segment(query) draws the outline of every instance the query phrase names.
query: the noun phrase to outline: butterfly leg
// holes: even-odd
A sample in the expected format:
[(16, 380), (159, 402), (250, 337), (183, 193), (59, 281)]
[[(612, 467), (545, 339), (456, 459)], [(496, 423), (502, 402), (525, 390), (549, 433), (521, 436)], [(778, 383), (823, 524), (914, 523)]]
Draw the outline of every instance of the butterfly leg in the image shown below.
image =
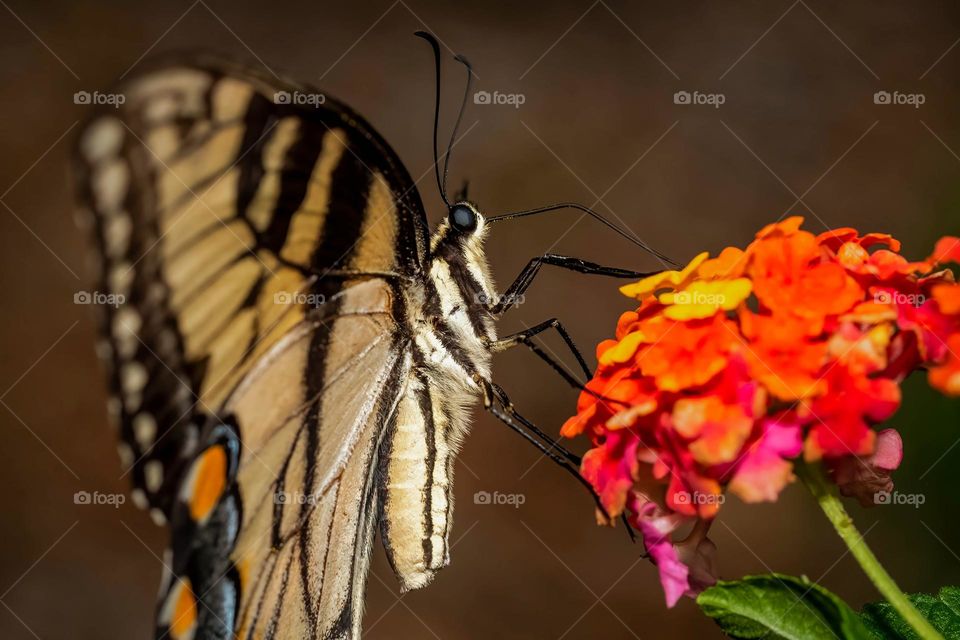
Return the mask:
[[(520, 435), (550, 459), (573, 475), (591, 494), (599, 510), (609, 519), (608, 513), (604, 507), (595, 491), (588, 481), (581, 476), (579, 471), (580, 457), (564, 449), (560, 444), (530, 422), (516, 411), (500, 386), (479, 377), (477, 381), (483, 391), (483, 400), (485, 408), (489, 411), (498, 419)], [(536, 438), (541, 438), (551, 446), (548, 446)], [(533, 431), (536, 437), (527, 431), (527, 429)]]
[[(604, 266), (577, 258), (555, 254), (546, 254), (531, 259), (518, 276), (499, 299), (489, 305), (488, 309), (493, 316), (498, 318), (523, 301), (523, 294), (532, 283), (542, 266), (546, 264), (555, 266), (580, 273), (627, 279), (640, 279), (654, 274), (658, 272), (645, 273)], [(593, 376), (582, 355), (567, 331), (557, 319), (553, 318), (528, 329), (505, 337), (491, 344), (490, 348), (494, 351), (502, 351), (521, 344), (529, 348), (532, 352), (549, 365), (571, 386), (583, 391), (585, 385), (568, 372), (566, 368), (545, 352), (531, 338), (549, 329), (555, 329), (575, 357), (588, 380)]]
[[(523, 301), (523, 294), (531, 284), (543, 265), (548, 264), (581, 273), (628, 279), (639, 279), (653, 274), (644, 273), (604, 266), (577, 258), (553, 254), (546, 254), (531, 259), (515, 280), (498, 300), (489, 306), (490, 313), (496, 317), (500, 317), (512, 308)], [(492, 351), (502, 351), (520, 344), (527, 346), (530, 350), (549, 365), (573, 387), (583, 390), (583, 384), (575, 378), (553, 358), (543, 351), (531, 338), (536, 335), (550, 329), (555, 329), (577, 360), (587, 379), (591, 378), (593, 374), (579, 350), (568, 333), (559, 320), (553, 318), (526, 330), (505, 337), (490, 345)]]
[[(479, 379), (478, 382), (483, 390), (485, 408), (501, 421), (524, 438), (551, 460), (572, 474), (590, 492), (599, 511), (609, 522), (610, 516), (593, 487), (579, 472), (581, 458), (564, 448), (560, 443), (518, 412), (502, 387), (490, 381)], [(630, 538), (635, 541), (635, 535), (624, 514), (622, 518)]]
[(593, 374), (578, 348), (561, 322), (556, 318), (552, 318), (527, 329), (504, 337), (490, 344), (492, 352), (499, 352), (507, 350), (521, 344), (529, 348), (542, 359), (548, 363), (566, 379), (570, 374), (558, 363), (541, 349), (531, 338), (552, 328), (559, 334), (564, 342), (575, 357), (585, 376), (589, 381)]
[(545, 362), (572, 387), (590, 394), (602, 401), (617, 404), (623, 404), (621, 401), (610, 399), (586, 387), (586, 383), (582, 382), (569, 372), (563, 364), (543, 350), (532, 338), (536, 335), (552, 328), (556, 329), (582, 368), (588, 380), (594, 376), (589, 369), (582, 355), (559, 320), (554, 318), (523, 331), (509, 335), (499, 340), (490, 343), (490, 349), (495, 352), (500, 352), (519, 345), (523, 345), (530, 349), (535, 355)]
[(523, 294), (530, 285), (543, 265), (551, 265), (580, 273), (627, 279), (640, 279), (659, 272), (645, 273), (604, 266), (577, 258), (553, 254), (545, 254), (541, 256), (532, 258), (505, 292), (489, 309), (495, 317), (499, 317), (518, 304), (523, 301)]

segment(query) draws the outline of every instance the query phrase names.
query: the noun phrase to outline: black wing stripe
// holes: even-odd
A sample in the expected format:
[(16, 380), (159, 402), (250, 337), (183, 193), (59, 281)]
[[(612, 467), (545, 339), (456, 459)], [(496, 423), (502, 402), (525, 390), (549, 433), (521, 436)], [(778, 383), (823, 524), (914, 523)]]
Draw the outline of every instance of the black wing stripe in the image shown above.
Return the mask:
[[(360, 238), (366, 212), (367, 204), (372, 179), (377, 179), (371, 174), (352, 148), (348, 148), (333, 174), (329, 207), (321, 238), (311, 258), (312, 267), (322, 274), (323, 270), (333, 266), (349, 264), (351, 254)], [(329, 295), (336, 289), (337, 283), (321, 278), (314, 287), (314, 293)]]
[(292, 545), (289, 549), (288, 559), (285, 567), (281, 574), (281, 583), (277, 599), (265, 636), (265, 640), (273, 640), (276, 636), (282, 609), (286, 601), (286, 593), (289, 582), (289, 578), (290, 570), (296, 550)]
[[(437, 455), (436, 444), (436, 426), (432, 398), (430, 394), (430, 386), (423, 371), (427, 369), (422, 351), (414, 344), (413, 353), (415, 372), (419, 385), (417, 401), (424, 421), (424, 437), (427, 449), (426, 466), (423, 491), (423, 511), (424, 531), (433, 532), (433, 499), (432, 488)], [(431, 567), (433, 551), (432, 537), (428, 535), (423, 537), (424, 566)]]
[(236, 203), (237, 216), (244, 217), (262, 179), (264, 173), (263, 160), (263, 150), (266, 143), (266, 132), (277, 122), (272, 103), (263, 95), (257, 93), (250, 99), (244, 119), (244, 135), (236, 156), (230, 166), (239, 163), (240, 174), (237, 182)]

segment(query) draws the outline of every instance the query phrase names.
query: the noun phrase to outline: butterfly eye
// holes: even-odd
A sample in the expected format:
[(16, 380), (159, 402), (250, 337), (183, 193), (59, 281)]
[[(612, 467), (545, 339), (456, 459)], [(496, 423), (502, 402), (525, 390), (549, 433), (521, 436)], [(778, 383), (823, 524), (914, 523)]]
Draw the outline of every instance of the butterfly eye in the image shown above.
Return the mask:
[(456, 204), (449, 209), (449, 222), (452, 228), (463, 233), (469, 233), (475, 231), (478, 225), (478, 220), (477, 213), (469, 206), (462, 204)]

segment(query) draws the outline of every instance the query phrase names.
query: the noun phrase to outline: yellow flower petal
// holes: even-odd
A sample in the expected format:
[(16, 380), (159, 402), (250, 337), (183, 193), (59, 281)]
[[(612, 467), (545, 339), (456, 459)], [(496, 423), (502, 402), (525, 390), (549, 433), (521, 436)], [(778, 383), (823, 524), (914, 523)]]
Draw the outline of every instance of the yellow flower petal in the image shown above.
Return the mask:
[(636, 331), (628, 334), (614, 346), (606, 350), (600, 358), (600, 365), (608, 365), (616, 363), (624, 363), (631, 359), (641, 344), (645, 341), (645, 336), (641, 331)]
[(729, 311), (738, 307), (752, 292), (752, 282), (745, 277), (732, 280), (702, 281), (694, 281), (681, 291), (662, 294), (659, 298), (659, 303), (670, 306), (663, 311), (666, 317), (676, 320), (686, 320), (706, 318), (712, 316), (719, 310)]
[(708, 252), (703, 252), (695, 257), (682, 271), (671, 270), (663, 271), (643, 279), (635, 283), (623, 286), (619, 289), (624, 295), (641, 300), (659, 289), (668, 288), (674, 289), (683, 286), (699, 267), (709, 256)]

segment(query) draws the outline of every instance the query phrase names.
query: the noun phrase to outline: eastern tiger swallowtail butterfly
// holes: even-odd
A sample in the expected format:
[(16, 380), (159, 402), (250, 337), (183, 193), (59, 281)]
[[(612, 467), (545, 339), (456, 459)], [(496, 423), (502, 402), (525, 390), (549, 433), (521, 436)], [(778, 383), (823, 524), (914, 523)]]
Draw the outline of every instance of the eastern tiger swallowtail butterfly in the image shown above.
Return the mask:
[[(396, 155), (363, 118), (330, 97), (305, 105), (288, 96), (319, 92), (230, 64), (198, 58), (156, 66), (122, 85), (123, 105), (98, 111), (83, 130), (77, 146), (78, 198), (98, 240), (101, 287), (124, 302), (103, 312), (101, 351), (110, 371), (110, 410), (121, 431), (120, 455), (133, 477), (135, 501), (172, 530), (158, 603), (156, 635), (174, 640), (220, 638), (342, 638), (359, 636), (366, 572), (376, 529), (403, 590), (425, 586), (449, 560), (453, 460), (468, 429), (468, 408), (479, 399), (498, 417), (575, 473), (577, 461), (516, 412), (502, 390), (491, 382), (491, 353), (524, 343), (548, 361), (530, 337), (553, 327), (576, 350), (562, 326), (553, 319), (522, 333), (497, 339), (494, 322), (528, 286), (543, 263), (624, 278), (643, 275), (549, 254), (532, 260), (503, 297), (496, 294), (481, 246), (491, 222), (467, 199), (448, 202), (438, 164), (434, 167), (449, 216), (430, 234), (418, 190)], [(439, 112), (439, 51), (435, 41), (423, 34), (433, 45), (437, 68)], [(500, 219), (554, 209), (543, 207)]]

